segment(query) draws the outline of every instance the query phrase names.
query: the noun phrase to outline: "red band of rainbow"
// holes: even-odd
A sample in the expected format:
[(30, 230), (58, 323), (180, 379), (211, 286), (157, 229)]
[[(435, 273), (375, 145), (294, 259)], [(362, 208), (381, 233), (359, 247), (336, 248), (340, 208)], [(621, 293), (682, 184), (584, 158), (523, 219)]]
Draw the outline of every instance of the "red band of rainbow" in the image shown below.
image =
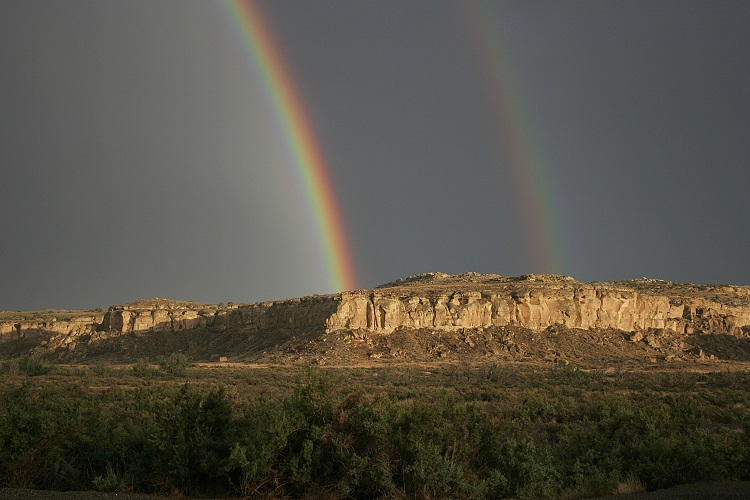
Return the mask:
[(491, 87), (493, 102), (498, 119), (501, 142), (506, 146), (503, 156), (514, 178), (521, 210), (526, 216), (529, 249), (533, 258), (534, 272), (570, 274), (570, 263), (564, 239), (563, 223), (560, 216), (560, 210), (550, 180), (551, 176), (539, 142), (533, 133), (535, 129), (532, 118), (524, 99), (522, 86), (504, 35), (502, 20), (487, 8), (490, 4), (476, 0), (463, 2), (469, 25), (485, 76)]
[(357, 278), (344, 223), (324, 157), (305, 109), (272, 31), (257, 4), (250, 0), (226, 0), (224, 4), (246, 51), (262, 80), (266, 93), (291, 153), (296, 173), (301, 181), (318, 237), (318, 245), (328, 271), (329, 285), (332, 292), (357, 289)]

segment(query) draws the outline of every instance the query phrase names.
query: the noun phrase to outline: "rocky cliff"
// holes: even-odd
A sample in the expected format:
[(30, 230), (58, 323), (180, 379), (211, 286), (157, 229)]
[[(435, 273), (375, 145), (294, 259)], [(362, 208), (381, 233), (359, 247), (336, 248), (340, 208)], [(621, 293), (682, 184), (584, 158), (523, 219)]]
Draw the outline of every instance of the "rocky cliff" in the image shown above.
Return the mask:
[(144, 300), (110, 307), (106, 312), (84, 311), (54, 311), (30, 313), (0, 313), (0, 343), (16, 341), (49, 352), (57, 350), (73, 351), (78, 347), (95, 345), (108, 339), (144, 334), (207, 330), (207, 334), (226, 332), (286, 332), (286, 339), (298, 334), (318, 334), (347, 331), (370, 335), (389, 335), (398, 330), (462, 331), (466, 330), (516, 327), (534, 331), (558, 328), (632, 332), (631, 339), (638, 340), (651, 332), (681, 335), (706, 334), (750, 335), (750, 287), (683, 284), (647, 279), (617, 282), (581, 283), (569, 277), (553, 275), (530, 275), (515, 277), (469, 273), (461, 275), (428, 273), (401, 280), (370, 290), (244, 305), (213, 305), (157, 299)]
[(88, 345), (125, 335), (141, 335), (164, 332), (176, 332), (207, 328), (215, 332), (224, 332), (230, 330), (255, 331), (272, 329), (283, 330), (323, 331), (326, 318), (335, 313), (338, 302), (338, 296), (312, 296), (303, 298), (243, 305), (208, 305), (194, 302), (176, 301), (164, 299), (148, 299), (110, 307), (105, 313), (88, 314), (93, 311), (42, 311), (27, 313), (0, 313), (0, 343), (23, 340), (25, 345), (37, 341), (43, 350), (63, 349), (74, 350), (81, 345)]
[(427, 328), (445, 330), (465, 328), (513, 326), (539, 330), (554, 326), (582, 329), (615, 329), (629, 332), (658, 329), (687, 334), (703, 331), (734, 334), (740, 333), (750, 325), (750, 287), (679, 284), (650, 279), (644, 279), (621, 282), (581, 283), (571, 278), (553, 275), (530, 275), (512, 278), (470, 273), (458, 276), (430, 273), (387, 284), (372, 291), (345, 293), (340, 296), (336, 313), (326, 318), (327, 330), (362, 329), (387, 333), (399, 328)]

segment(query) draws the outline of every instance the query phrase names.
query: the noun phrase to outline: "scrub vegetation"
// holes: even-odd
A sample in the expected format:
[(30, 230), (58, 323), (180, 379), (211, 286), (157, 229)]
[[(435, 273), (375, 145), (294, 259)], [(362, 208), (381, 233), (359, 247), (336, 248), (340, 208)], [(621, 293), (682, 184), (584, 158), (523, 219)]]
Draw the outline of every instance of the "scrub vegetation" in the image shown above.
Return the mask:
[(23, 360), (3, 364), (0, 377), (0, 484), (5, 487), (265, 498), (579, 498), (657, 488), (700, 479), (750, 479), (750, 373), (743, 371), (585, 371), (570, 365), (404, 365), (354, 368), (262, 367), (221, 364), (188, 366), (182, 357), (128, 365), (58, 365), (51, 371)]

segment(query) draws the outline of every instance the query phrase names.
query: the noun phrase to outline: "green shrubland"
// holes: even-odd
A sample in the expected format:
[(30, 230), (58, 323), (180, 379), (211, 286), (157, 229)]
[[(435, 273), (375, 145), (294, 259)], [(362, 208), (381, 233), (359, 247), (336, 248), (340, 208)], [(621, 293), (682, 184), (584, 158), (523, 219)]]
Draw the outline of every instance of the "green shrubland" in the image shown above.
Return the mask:
[(615, 492), (627, 485), (652, 489), (699, 479), (750, 479), (750, 462), (748, 374), (742, 372), (674, 375), (639, 373), (610, 376), (563, 367), (546, 370), (497, 366), (361, 370), (256, 368), (231, 373), (190, 367), (179, 380), (168, 369), (150, 370), (147, 378), (129, 369), (94, 367), (83, 376), (4, 374), (0, 398), (0, 486), (25, 488), (152, 492), (169, 494), (279, 498), (581, 498)]

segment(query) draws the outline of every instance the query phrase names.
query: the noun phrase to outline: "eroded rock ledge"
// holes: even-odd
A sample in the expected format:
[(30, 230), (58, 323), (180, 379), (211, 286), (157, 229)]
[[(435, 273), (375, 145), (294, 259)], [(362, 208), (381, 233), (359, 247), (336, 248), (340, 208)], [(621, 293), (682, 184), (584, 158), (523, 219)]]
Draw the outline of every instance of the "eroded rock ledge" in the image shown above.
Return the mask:
[(556, 325), (582, 329), (615, 329), (627, 332), (652, 329), (664, 329), (678, 333), (691, 334), (699, 331), (736, 334), (750, 326), (750, 287), (679, 284), (644, 278), (639, 280), (583, 284), (569, 277), (550, 275), (530, 275), (512, 278), (471, 273), (456, 276), (432, 273), (397, 281), (371, 291), (341, 294), (337, 312), (326, 319), (327, 330), (362, 329), (387, 333), (399, 328), (428, 328), (445, 330), (505, 326), (514, 326), (537, 330)]
[(608, 329), (635, 332), (661, 329), (679, 334), (718, 333), (744, 336), (750, 334), (750, 286), (680, 284), (645, 278), (630, 281), (582, 283), (569, 277), (553, 275), (530, 275), (515, 277), (469, 273), (458, 275), (427, 273), (396, 281), (370, 290), (244, 305), (214, 305), (154, 299), (110, 307), (106, 312), (58, 311), (31, 313), (0, 313), (0, 342), (22, 339), (30, 335), (46, 334), (42, 344), (47, 349), (65, 348), (74, 349), (80, 343), (88, 344), (121, 335), (209, 328), (214, 331), (237, 329), (255, 331), (268, 329), (331, 332), (344, 330), (363, 331), (386, 335), (397, 329), (455, 330), (511, 326), (540, 330), (556, 326), (589, 330)]

